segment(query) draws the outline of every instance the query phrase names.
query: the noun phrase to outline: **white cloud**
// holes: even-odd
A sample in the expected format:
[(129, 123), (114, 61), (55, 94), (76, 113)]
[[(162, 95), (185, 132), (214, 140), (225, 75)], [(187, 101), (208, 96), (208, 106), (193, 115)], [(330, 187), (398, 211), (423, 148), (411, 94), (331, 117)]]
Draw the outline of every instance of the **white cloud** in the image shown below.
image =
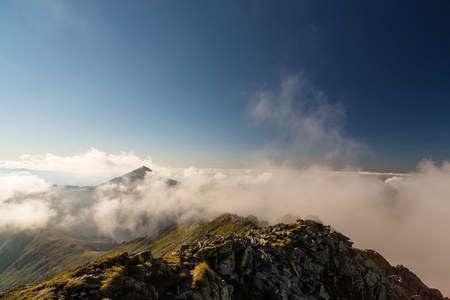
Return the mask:
[(27, 172), (15, 172), (7, 174), (0, 174), (0, 203), (5, 200), (14, 196), (15, 195), (20, 194), (24, 195), (28, 194), (41, 193), (46, 191), (50, 188), (50, 184), (44, 180), (38, 177)]
[(56, 213), (50, 208), (49, 204), (44, 202), (40, 199), (28, 199), (25, 201), (17, 203), (13, 202), (5, 203), (0, 203), (0, 230), (7, 228), (12, 228), (27, 229), (46, 226), (50, 219)]
[(8, 228), (12, 227), (21, 229), (25, 228), (40, 227), (45, 226), (50, 219), (55, 214), (50, 207), (49, 202), (45, 200), (45, 193), (49, 191), (51, 185), (47, 182), (27, 172), (15, 172), (13, 173), (0, 175), (0, 229)]
[(266, 148), (264, 152), (269, 158), (279, 157), (283, 160), (294, 161), (301, 159), (315, 162), (319, 160), (325, 163), (347, 162), (367, 151), (368, 146), (349, 137), (344, 136), (343, 129), (345, 118), (345, 108), (339, 103), (330, 103), (323, 92), (313, 87), (304, 74), (300, 73), (294, 76), (288, 76), (281, 81), (281, 86), (278, 91), (274, 92), (263, 89), (252, 95), (249, 109), (250, 115), (257, 124), (274, 126), (278, 129), (277, 136)]

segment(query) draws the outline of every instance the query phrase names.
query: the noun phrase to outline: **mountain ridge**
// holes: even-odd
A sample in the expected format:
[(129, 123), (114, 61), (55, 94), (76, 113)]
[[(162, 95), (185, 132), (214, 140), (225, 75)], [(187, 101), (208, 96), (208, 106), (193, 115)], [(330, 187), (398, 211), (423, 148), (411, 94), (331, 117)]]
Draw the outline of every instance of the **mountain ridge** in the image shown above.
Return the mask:
[[(35, 299), (39, 297), (50, 299), (267, 299), (421, 299), (445, 299), (438, 290), (429, 288), (413, 273), (403, 266), (391, 266), (377, 251), (354, 248), (349, 238), (327, 226), (311, 220), (298, 220), (294, 223), (259, 226), (252, 217), (244, 218), (229, 214), (225, 214), (209, 222), (200, 221), (196, 224), (185, 225), (171, 225), (160, 231), (159, 238), (145, 244), (140, 243), (146, 238), (123, 244), (115, 248), (118, 252), (74, 269), (50, 281), (30, 287), (3, 292), (0, 296), (4, 299)], [(176, 246), (159, 252), (159, 257), (152, 254), (151, 247), (162, 248), (166, 243), (165, 238), (177, 232), (181, 230), (193, 239), (179, 239)], [(129, 247), (133, 244), (137, 245), (132, 252), (123, 252), (125, 245)]]

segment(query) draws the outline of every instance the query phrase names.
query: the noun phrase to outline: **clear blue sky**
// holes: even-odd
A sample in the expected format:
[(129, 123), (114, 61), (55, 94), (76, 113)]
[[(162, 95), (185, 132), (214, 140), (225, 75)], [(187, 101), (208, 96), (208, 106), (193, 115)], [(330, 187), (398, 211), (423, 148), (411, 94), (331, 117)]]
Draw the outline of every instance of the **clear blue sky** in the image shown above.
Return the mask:
[[(252, 97), (258, 90), (276, 94), (284, 78), (301, 74), (314, 90), (325, 94), (327, 103), (341, 105), (346, 114), (339, 122), (342, 127), (338, 136), (367, 145), (367, 153), (359, 157), (358, 164), (368, 171), (410, 171), (425, 157), (440, 163), (450, 157), (450, 1), (135, 1), (82, 1), (6, 0), (0, 3), (0, 160), (16, 159), (22, 154), (52, 153), (59, 156), (72, 155), (93, 147), (109, 153), (132, 150), (136, 154), (173, 167), (241, 167), (257, 152), (278, 140), (286, 128), (254, 123), (249, 113)], [(303, 157), (305, 153), (291, 151), (285, 155)], [(292, 107), (295, 116), (297, 100), (294, 96)], [(288, 137), (280, 144), (293, 142)]]

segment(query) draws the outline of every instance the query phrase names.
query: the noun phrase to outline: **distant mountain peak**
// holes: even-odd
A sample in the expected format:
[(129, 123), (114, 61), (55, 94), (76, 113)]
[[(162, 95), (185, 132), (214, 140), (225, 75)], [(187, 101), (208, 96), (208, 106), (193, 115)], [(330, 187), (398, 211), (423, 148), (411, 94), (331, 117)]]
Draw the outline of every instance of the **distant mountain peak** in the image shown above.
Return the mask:
[(144, 179), (147, 173), (152, 172), (152, 170), (145, 166), (143, 166), (139, 168), (132, 171), (131, 172), (121, 176), (113, 179), (108, 182), (113, 183), (121, 183), (125, 181), (125, 180), (131, 182), (139, 181)]
[[(141, 182), (145, 179), (146, 175), (153, 172), (151, 169), (145, 166), (143, 166), (119, 177), (117, 177), (103, 184), (123, 184), (132, 186), (135, 183)], [(166, 178), (165, 181), (168, 186), (174, 186), (179, 183), (178, 182), (169, 178)], [(157, 178), (159, 177), (154, 177)]]
[(145, 166), (143, 166), (139, 168), (131, 172), (141, 171), (150, 172), (151, 172), (153, 171), (149, 168)]

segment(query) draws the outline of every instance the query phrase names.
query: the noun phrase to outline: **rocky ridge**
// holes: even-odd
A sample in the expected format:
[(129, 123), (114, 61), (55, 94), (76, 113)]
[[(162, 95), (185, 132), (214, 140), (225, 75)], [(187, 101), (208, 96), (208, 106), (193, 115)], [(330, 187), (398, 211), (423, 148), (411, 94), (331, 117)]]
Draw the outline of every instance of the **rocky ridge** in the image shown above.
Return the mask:
[(234, 232), (222, 235), (205, 235), (194, 243), (185, 244), (169, 255), (157, 258), (152, 255), (149, 249), (138, 254), (118, 253), (95, 262), (84, 265), (50, 281), (37, 286), (4, 292), (0, 297), (6, 299), (34, 299), (38, 298), (57, 299), (256, 299), (434, 299), (445, 299), (438, 290), (429, 288), (415, 275), (404, 266), (392, 266), (376, 251), (353, 248), (350, 239), (329, 227), (310, 220), (298, 220), (297, 222), (249, 229), (239, 235)]

